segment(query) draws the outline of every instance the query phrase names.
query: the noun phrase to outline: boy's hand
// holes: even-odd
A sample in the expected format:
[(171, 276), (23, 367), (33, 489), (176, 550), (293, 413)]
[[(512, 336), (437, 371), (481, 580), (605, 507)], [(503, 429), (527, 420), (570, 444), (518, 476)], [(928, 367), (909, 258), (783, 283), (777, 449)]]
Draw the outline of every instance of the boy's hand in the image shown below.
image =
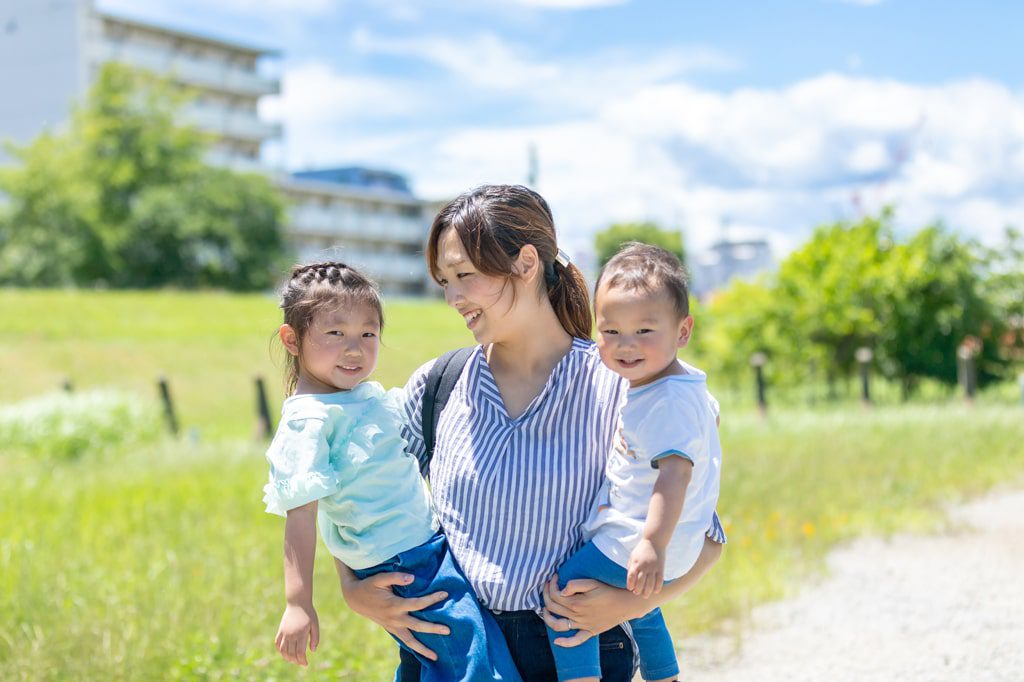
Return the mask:
[(285, 660), (302, 666), (307, 666), (306, 650), (307, 640), (311, 652), (317, 649), (319, 638), (319, 630), (318, 617), (312, 605), (305, 606), (289, 604), (284, 613), (275, 640), (275, 645)]
[(664, 581), (664, 567), (665, 561), (664, 550), (659, 550), (649, 539), (642, 539), (632, 552), (628, 563), (627, 584), (627, 589), (637, 595), (647, 598), (652, 594), (660, 592)]

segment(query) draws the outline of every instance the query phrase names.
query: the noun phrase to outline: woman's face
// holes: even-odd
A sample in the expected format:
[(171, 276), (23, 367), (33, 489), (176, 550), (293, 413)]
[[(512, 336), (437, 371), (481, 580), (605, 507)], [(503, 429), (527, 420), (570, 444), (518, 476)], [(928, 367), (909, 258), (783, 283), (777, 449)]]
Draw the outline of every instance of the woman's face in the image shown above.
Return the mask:
[(515, 284), (503, 278), (486, 275), (479, 272), (470, 259), (456, 231), (449, 227), (442, 233), (438, 243), (437, 272), (439, 281), (444, 290), (446, 302), (458, 311), (479, 344), (499, 342), (504, 340), (515, 327), (512, 312), (518, 298), (514, 297)]

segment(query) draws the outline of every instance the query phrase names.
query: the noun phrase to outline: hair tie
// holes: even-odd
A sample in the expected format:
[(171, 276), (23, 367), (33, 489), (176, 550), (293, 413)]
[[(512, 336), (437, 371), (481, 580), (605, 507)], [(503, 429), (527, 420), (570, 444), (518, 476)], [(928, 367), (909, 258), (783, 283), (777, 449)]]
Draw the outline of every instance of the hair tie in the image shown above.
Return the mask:
[(558, 276), (554, 269), (553, 263), (544, 263), (544, 277), (546, 284), (550, 287), (558, 283)]
[(564, 268), (568, 268), (571, 262), (569, 255), (564, 251), (560, 248), (558, 248), (555, 258), (555, 262), (559, 264)]

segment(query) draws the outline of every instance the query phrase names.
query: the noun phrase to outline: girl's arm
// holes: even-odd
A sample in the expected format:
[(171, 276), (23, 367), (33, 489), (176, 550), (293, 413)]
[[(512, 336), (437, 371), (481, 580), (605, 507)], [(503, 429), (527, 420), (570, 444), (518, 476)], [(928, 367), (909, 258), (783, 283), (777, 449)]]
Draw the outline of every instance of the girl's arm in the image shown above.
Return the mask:
[(392, 586), (409, 584), (414, 580), (412, 575), (400, 573), (381, 573), (359, 580), (350, 568), (335, 558), (335, 563), (345, 601), (353, 611), (379, 624), (413, 651), (433, 660), (437, 659), (436, 654), (416, 639), (412, 632), (423, 632), (444, 635), (450, 634), (449, 628), (443, 625), (421, 620), (411, 616), (410, 612), (422, 610), (447, 598), (447, 593), (441, 592), (414, 598), (401, 598), (394, 594)]
[(318, 645), (319, 635), (318, 618), (312, 603), (312, 581), (316, 544), (316, 523), (317, 501), (287, 511), (284, 546), (284, 567), (286, 607), (274, 642), (285, 660), (303, 666), (307, 666), (306, 647), (308, 642), (310, 651), (315, 651)]
[(723, 545), (705, 537), (702, 550), (695, 564), (687, 573), (663, 588), (661, 592), (646, 599), (627, 590), (616, 588), (595, 580), (579, 579), (568, 582), (563, 597), (558, 588), (557, 574), (545, 587), (545, 608), (543, 614), (545, 622), (555, 631), (580, 630), (571, 638), (561, 638), (555, 641), (563, 646), (574, 646), (621, 623), (641, 616), (686, 592), (699, 582), (721, 556)]
[(692, 477), (693, 463), (688, 459), (675, 454), (657, 460), (659, 472), (648, 507), (642, 538), (630, 555), (627, 570), (627, 589), (645, 598), (661, 591), (664, 579), (665, 553), (677, 524), (685, 502), (685, 493)]

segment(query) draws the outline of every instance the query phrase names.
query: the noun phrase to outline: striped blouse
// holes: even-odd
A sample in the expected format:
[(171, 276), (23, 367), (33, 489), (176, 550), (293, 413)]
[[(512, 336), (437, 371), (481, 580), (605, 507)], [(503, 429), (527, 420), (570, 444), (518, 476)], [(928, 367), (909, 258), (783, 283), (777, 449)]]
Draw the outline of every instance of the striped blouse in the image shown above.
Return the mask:
[[(435, 508), (453, 553), (482, 603), (494, 611), (541, 609), (543, 586), (560, 565), (583, 544), (583, 527), (602, 482), (605, 464), (618, 418), (618, 408), (626, 393), (627, 383), (602, 365), (594, 342), (574, 338), (570, 351), (559, 361), (543, 389), (517, 419), (509, 417), (481, 347), (477, 347), (471, 355), (439, 420), (430, 476)], [(409, 451), (421, 460), (425, 456), (421, 407), (430, 361), (415, 372), (401, 395), (408, 423), (403, 433), (409, 444)], [(709, 536), (722, 543), (726, 540), (716, 517)]]

